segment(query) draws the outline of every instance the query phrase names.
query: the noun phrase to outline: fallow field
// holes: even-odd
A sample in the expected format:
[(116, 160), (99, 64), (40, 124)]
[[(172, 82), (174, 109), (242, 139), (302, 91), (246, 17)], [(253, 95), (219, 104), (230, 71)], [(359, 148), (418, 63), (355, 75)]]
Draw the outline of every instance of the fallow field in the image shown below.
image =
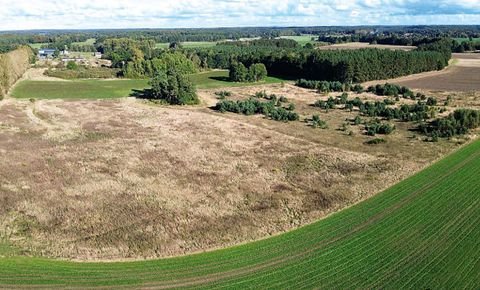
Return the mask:
[(45, 288), (84, 287), (104, 287), (183, 288), (207, 289), (230, 288), (348, 288), (352, 285), (361, 288), (380, 288), (397, 289), (402, 288), (425, 289), (451, 288), (474, 289), (479, 286), (480, 274), (479, 268), (480, 236), (480, 182), (477, 177), (480, 173), (480, 142), (476, 141), (418, 174), (363, 202), (320, 221), (285, 234), (264, 240), (218, 251), (175, 258), (150, 261), (114, 263), (79, 263), (18, 256), (15, 249), (0, 248), (6, 257), (0, 259), (0, 287), (41, 287)]
[[(465, 92), (480, 91), (480, 54), (472, 53), (464, 53), (460, 54), (456, 53), (453, 57), (451, 65), (444, 70), (424, 73), (388, 80), (387, 81), (393, 83), (424, 91)], [(365, 84), (368, 85), (386, 81), (373, 81)]]

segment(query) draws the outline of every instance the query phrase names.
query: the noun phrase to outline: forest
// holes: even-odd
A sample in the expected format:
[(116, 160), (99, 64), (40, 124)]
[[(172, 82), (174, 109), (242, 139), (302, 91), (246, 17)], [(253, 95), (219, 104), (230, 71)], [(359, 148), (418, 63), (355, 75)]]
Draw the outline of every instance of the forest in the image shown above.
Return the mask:
[(437, 47), (426, 47), (421, 50), (409, 52), (374, 49), (366, 49), (343, 51), (322, 51), (302, 48), (296, 49), (272, 47), (260, 47), (250, 46), (240, 47), (229, 45), (218, 45), (214, 48), (198, 49), (193, 50), (199, 58), (205, 61), (209, 68), (229, 68), (232, 62), (240, 62), (247, 66), (256, 63), (263, 63), (271, 75), (294, 79), (302, 78), (309, 79), (348, 82), (362, 82), (377, 79), (387, 79), (427, 71), (444, 69), (452, 54), (446, 52), (440, 43)]

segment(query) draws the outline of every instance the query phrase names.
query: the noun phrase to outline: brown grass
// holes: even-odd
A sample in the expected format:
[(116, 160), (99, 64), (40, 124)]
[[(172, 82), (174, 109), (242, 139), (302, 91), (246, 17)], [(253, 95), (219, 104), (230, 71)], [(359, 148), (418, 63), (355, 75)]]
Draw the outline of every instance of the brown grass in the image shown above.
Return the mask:
[[(454, 142), (427, 143), (412, 137), (411, 124), (397, 123), (398, 130), (387, 138), (387, 144), (369, 146), (364, 144), (369, 138), (364, 135), (361, 126), (350, 126), (353, 135), (338, 130), (344, 122), (358, 114), (337, 110), (327, 113), (310, 106), (317, 98), (328, 98), (309, 90), (280, 84), (266, 86), (230, 89), (234, 99), (245, 98), (259, 90), (286, 96), (295, 103), (302, 118), (318, 113), (329, 125), (328, 129), (312, 129), (302, 122), (281, 123), (256, 116), (217, 113), (206, 107), (217, 103), (213, 89), (199, 92), (205, 106), (176, 108), (153, 106), (130, 99), (94, 101), (43, 100), (34, 102), (9, 100), (0, 106), (0, 228), (0, 235), (15, 245), (35, 254), (84, 260), (160, 257), (231, 245), (275, 234), (315, 220), (328, 213), (370, 196), (418, 170), (454, 148)], [(363, 93), (364, 100), (378, 97)]]

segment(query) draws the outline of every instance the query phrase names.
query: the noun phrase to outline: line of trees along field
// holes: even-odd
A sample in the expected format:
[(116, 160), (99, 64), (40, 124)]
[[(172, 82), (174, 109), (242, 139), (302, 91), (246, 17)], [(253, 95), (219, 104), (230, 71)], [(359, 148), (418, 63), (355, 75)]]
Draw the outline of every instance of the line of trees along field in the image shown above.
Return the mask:
[(24, 46), (4, 54), (0, 54), (0, 101), (5, 96), (10, 88), (23, 74), (27, 70), (29, 66), (32, 61), (33, 56), (33, 52), (31, 48), (27, 46)]

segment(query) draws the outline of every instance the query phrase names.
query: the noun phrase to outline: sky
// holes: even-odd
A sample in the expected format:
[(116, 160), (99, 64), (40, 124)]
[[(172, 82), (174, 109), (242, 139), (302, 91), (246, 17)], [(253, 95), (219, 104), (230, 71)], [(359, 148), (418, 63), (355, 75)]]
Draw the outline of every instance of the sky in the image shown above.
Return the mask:
[(207, 0), (90, 0), (62, 1), (52, 0), (36, 1), (22, 0), (0, 0), (0, 30), (49, 29), (88, 29), (111, 28), (180, 28), (260, 26), (306, 26), (355, 25), (422, 25), (445, 24), (480, 24), (480, 0), (342, 0)]

